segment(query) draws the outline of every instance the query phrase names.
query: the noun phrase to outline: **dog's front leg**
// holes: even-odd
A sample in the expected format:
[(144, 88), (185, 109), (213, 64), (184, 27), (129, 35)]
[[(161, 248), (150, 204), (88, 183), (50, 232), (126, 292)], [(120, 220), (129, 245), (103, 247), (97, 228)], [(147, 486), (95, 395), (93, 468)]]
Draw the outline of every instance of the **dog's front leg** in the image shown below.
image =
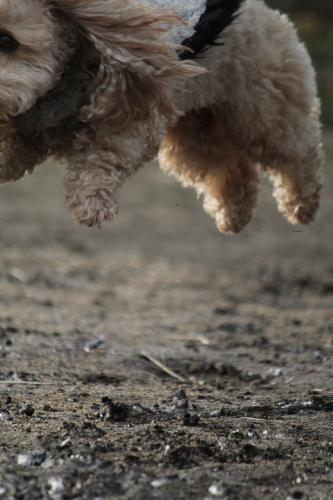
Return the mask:
[(150, 160), (157, 155), (160, 139), (161, 125), (155, 121), (139, 123), (134, 127), (118, 135), (110, 133), (108, 128), (98, 130), (95, 137), (81, 140), (70, 161), (65, 183), (66, 187), (66, 198), (68, 207), (75, 218), (80, 224), (101, 228), (106, 221), (112, 220), (118, 212), (118, 203), (120, 188), (127, 178), (131, 175), (145, 162)]
[(79, 223), (90, 227), (95, 226), (101, 229), (105, 222), (112, 219), (118, 213), (118, 205), (119, 189), (126, 179), (134, 170), (133, 166), (129, 160), (122, 156), (111, 151), (92, 148), (89, 151), (80, 153), (73, 157), (69, 167), (65, 182), (66, 188), (66, 199), (68, 207), (75, 218)]

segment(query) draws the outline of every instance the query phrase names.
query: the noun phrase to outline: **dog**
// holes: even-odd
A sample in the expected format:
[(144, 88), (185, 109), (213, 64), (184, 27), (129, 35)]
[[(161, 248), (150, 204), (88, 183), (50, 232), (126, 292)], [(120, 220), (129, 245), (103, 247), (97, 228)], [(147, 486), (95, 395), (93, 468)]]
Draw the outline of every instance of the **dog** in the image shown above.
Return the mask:
[(203, 196), (205, 210), (214, 217), (219, 230), (225, 233), (237, 233), (249, 222), (257, 204), (260, 168), (269, 175), (280, 212), (293, 224), (308, 224), (314, 220), (320, 202), (322, 154), (320, 115), (315, 73), (308, 53), (287, 17), (270, 8), (261, 0), (111, 0), (0, 0), (0, 182), (15, 181), (50, 156), (67, 161), (67, 171), (65, 183), (67, 205), (79, 223), (100, 228), (118, 213), (119, 192), (124, 181), (146, 162), (158, 156), (161, 168)]

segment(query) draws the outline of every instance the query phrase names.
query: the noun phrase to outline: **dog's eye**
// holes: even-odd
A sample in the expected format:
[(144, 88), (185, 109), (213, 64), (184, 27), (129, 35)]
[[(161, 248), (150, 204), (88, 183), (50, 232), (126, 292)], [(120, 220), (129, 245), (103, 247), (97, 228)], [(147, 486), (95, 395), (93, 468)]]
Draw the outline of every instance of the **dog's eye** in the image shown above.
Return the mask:
[(19, 44), (18, 44), (17, 40), (10, 35), (6, 33), (0, 33), (0, 52), (14, 52), (17, 48)]

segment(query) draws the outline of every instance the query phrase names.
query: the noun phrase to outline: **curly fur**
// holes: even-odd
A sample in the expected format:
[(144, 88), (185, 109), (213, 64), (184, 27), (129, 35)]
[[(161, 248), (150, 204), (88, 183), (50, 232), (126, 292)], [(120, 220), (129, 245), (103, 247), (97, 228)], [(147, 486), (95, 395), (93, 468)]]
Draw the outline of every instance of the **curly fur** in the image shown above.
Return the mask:
[[(11, 33), (20, 43), (18, 50), (11, 54), (0, 53), (0, 182), (16, 180), (50, 155), (65, 158), (68, 164), (66, 186), (68, 207), (80, 223), (101, 227), (118, 212), (119, 189), (129, 175), (158, 154), (162, 169), (176, 176), (184, 185), (193, 187), (204, 199), (204, 207), (215, 219), (220, 230), (227, 233), (240, 231), (250, 220), (257, 201), (260, 167), (271, 177), (279, 210), (292, 224), (308, 224), (313, 220), (319, 205), (321, 185), (320, 169), (323, 159), (321, 141), (320, 115), (314, 70), (307, 52), (287, 18), (270, 9), (260, 0), (228, 0), (228, 9), (237, 4), (237, 11), (230, 9), (230, 22), (219, 36), (214, 33), (214, 44), (193, 58), (198, 48), (184, 56), (184, 49), (173, 42), (174, 31), (184, 22), (174, 11), (155, 8), (149, 2), (125, 0), (0, 0), (0, 30)], [(214, 9), (219, 10), (224, 0), (214, 0)], [(194, 37), (198, 42), (199, 23)]]

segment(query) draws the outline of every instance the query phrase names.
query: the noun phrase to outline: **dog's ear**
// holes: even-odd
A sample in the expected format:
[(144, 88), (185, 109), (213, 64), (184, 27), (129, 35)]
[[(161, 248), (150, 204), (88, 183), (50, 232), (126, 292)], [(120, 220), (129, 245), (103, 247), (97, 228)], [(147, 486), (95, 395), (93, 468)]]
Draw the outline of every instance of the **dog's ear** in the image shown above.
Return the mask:
[(118, 131), (124, 128), (133, 120), (146, 119), (154, 105), (163, 115), (174, 111), (170, 91), (178, 82), (203, 72), (195, 63), (178, 60), (177, 49), (171, 39), (174, 26), (184, 23), (180, 18), (167, 12), (138, 5), (135, 0), (55, 0), (55, 5), (72, 22), (76, 25), (79, 32), (84, 39), (94, 46), (99, 60), (99, 68), (91, 88), (90, 103), (82, 108), (82, 119), (88, 121), (107, 120), (109, 126)]

